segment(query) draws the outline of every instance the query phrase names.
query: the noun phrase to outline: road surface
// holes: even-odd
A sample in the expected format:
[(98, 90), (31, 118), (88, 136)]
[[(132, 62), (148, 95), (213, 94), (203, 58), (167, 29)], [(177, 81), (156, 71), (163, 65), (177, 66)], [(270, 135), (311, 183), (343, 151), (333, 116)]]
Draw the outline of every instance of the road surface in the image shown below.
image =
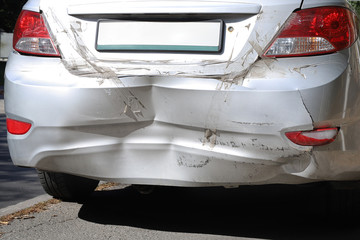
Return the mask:
[(16, 219), (8, 225), (0, 225), (1, 240), (25, 239), (30, 240), (54, 240), (75, 239), (79, 240), (104, 239), (159, 240), (163, 239), (180, 240), (190, 240), (279, 239), (290, 240), (294, 239), (335, 240), (360, 239), (360, 219), (338, 218), (327, 211), (326, 196), (326, 191), (320, 187), (274, 186), (254, 187), (249, 186), (228, 190), (221, 188), (161, 188), (149, 195), (141, 195), (130, 188), (116, 190), (95, 192), (91, 198), (83, 204), (62, 202), (51, 206), (45, 212), (37, 213), (26, 219)]

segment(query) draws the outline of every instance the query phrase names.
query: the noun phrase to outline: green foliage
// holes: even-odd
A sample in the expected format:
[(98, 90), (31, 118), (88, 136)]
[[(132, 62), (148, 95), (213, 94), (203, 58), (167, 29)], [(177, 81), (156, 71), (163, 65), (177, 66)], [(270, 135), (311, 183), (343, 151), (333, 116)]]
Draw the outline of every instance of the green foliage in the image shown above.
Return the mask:
[(28, 0), (0, 0), (0, 29), (2, 29), (6, 32), (12, 32), (14, 28), (17, 18), (20, 12), (22, 7), (26, 2)]
[(352, 6), (353, 6), (356, 11), (359, 17), (360, 15), (360, 1), (349, 1)]

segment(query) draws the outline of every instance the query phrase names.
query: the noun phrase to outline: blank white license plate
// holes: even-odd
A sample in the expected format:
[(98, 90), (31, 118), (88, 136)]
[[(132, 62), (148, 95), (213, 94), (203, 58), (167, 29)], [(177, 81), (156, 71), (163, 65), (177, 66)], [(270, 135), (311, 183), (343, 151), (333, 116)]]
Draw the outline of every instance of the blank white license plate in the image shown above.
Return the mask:
[(178, 22), (160, 22), (138, 21), (111, 21), (106, 20), (98, 22), (98, 29), (96, 47), (97, 51), (184, 51), (207, 52), (218, 52), (221, 50), (222, 30), (222, 21)]

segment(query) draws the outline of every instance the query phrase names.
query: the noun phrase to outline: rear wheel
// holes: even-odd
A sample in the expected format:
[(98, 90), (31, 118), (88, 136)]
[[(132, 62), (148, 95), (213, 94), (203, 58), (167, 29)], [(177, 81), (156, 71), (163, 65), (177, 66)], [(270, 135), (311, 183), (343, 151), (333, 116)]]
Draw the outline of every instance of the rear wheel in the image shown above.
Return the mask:
[(55, 198), (65, 201), (72, 201), (81, 202), (85, 200), (94, 190), (100, 181), (72, 175), (63, 173), (50, 172), (38, 170), (38, 175), (41, 183), (44, 189), (47, 193)]
[(140, 193), (145, 195), (150, 194), (155, 190), (155, 186), (151, 185), (132, 185), (132, 187), (138, 191)]

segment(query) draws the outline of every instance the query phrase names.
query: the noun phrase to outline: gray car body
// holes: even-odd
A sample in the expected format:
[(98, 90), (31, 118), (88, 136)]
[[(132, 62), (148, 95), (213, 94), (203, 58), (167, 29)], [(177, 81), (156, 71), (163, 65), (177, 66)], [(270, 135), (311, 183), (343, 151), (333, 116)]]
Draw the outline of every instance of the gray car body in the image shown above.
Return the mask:
[[(61, 58), (50, 58), (21, 55), (15, 51), (10, 54), (5, 73), (5, 108), (8, 117), (33, 123), (32, 128), (26, 135), (8, 135), (9, 148), (14, 164), (43, 170), (67, 173), (95, 179), (132, 184), (146, 184), (188, 186), (223, 186), (278, 183), (295, 184), (329, 180), (360, 180), (359, 142), (360, 120), (359, 94), (360, 90), (359, 39), (351, 48), (331, 54), (318, 56), (271, 59), (263, 58), (262, 54), (290, 15), (295, 9), (329, 5), (348, 6), (345, 1), (325, 0), (285, 0), (267, 1), (261, 0), (233, 1), (118, 1), (104, 5), (97, 1), (55, 1), (31, 0), (23, 8), (29, 10), (42, 11), (57, 46), (61, 53)], [(125, 14), (140, 8), (142, 14), (136, 12), (133, 16), (167, 13), (171, 16), (185, 17), (197, 10), (199, 17), (221, 18), (224, 22), (224, 47), (222, 52), (214, 54), (170, 53), (99, 52), (95, 50), (96, 25), (99, 18)], [(308, 147), (296, 145), (284, 136), (287, 131), (311, 130), (323, 126), (340, 127), (339, 135), (333, 143), (319, 147)]]

